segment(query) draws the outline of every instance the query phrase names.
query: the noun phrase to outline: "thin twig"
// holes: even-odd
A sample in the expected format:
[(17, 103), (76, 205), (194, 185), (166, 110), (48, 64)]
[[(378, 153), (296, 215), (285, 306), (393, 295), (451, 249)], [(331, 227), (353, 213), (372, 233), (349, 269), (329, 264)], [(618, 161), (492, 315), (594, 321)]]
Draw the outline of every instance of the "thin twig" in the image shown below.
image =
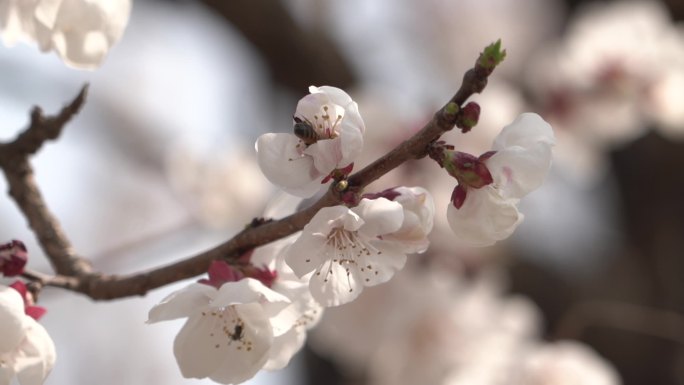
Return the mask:
[(613, 301), (604, 301), (594, 300), (580, 303), (572, 307), (566, 312), (554, 334), (555, 339), (576, 339), (581, 337), (589, 327), (614, 328), (664, 339), (680, 344), (684, 347), (684, 316), (676, 312), (633, 304)]
[(90, 271), (90, 265), (85, 259), (78, 256), (63, 231), (58, 221), (50, 212), (35, 181), (28, 158), (37, 151), (46, 141), (58, 138), (67, 122), (81, 109), (86, 97), (88, 86), (84, 85), (74, 100), (63, 108), (57, 115), (49, 117), (44, 116), (40, 108), (36, 107), (32, 110), (30, 125), (14, 141), (7, 143), (0, 143), (0, 167), (4, 172), (9, 188), (9, 194), (15, 201), (28, 222), (30, 227), (36, 235), (43, 252), (48, 256), (53, 267), (58, 274), (69, 275), (81, 275)]

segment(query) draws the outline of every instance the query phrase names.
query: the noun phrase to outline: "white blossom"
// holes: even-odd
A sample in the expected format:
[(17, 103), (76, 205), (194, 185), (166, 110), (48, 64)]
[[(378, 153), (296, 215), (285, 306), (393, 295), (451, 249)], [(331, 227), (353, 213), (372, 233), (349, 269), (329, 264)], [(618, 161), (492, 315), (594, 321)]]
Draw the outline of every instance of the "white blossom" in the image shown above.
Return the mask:
[(433, 227), (435, 210), (434, 201), (431, 194), (425, 189), (421, 187), (406, 187), (402, 186), (385, 191), (390, 194), (387, 198), (402, 205), (404, 217), (401, 227), (396, 231), (389, 234), (383, 235), (382, 239), (386, 241), (394, 242), (401, 245), (402, 250), (408, 253), (421, 253), (427, 250), (430, 243), (428, 236)]
[(516, 209), (520, 199), (541, 185), (550, 167), (552, 157), (551, 148), (555, 142), (554, 135), (551, 126), (535, 113), (523, 113), (514, 122), (504, 128), (494, 141), (492, 150), (496, 153), (484, 161), (493, 179), (493, 183), (480, 188), (469, 188), (462, 206), (458, 208), (451, 204), (447, 208), (447, 219), (452, 230), (457, 236), (458, 242), (472, 246), (486, 246), (509, 237), (525, 216)]
[(287, 297), (291, 302), (277, 317), (277, 328), (274, 328), (274, 339), (268, 361), (263, 367), (267, 370), (275, 370), (284, 368), (295, 354), (303, 347), (308, 331), (318, 323), (323, 313), (323, 307), (314, 300), (308, 288), (309, 284), (309, 276), (299, 278), (283, 260), (282, 250), (294, 241), (294, 237), (289, 237), (256, 249), (250, 259), (251, 263), (257, 266), (262, 265), (275, 272), (275, 278), (272, 283), (271, 289)]
[(386, 282), (394, 275), (395, 271), (402, 268), (406, 261), (406, 253), (398, 243), (383, 240), (382, 236), (399, 231), (405, 217), (401, 204), (383, 198), (373, 199), (362, 199), (359, 205), (351, 209), (344, 206), (327, 207), (320, 210), (304, 228), (301, 235), (285, 252), (285, 261), (293, 270), (300, 277), (312, 272), (309, 287), (314, 298), (324, 306), (337, 306), (354, 300), (361, 292), (365, 286), (371, 286)]
[(56, 357), (54, 343), (45, 329), (31, 317), (26, 315), (24, 301), (19, 293), (12, 288), (0, 285), (0, 385), (8, 385), (16, 375), (21, 385), (38, 385), (42, 384), (54, 365)]
[(237, 384), (252, 378), (268, 361), (271, 347), (274, 337), (273, 330), (279, 328), (277, 316), (290, 302), (286, 297), (268, 288), (254, 278), (245, 278), (235, 282), (226, 282), (217, 289), (213, 286), (196, 283), (172, 294), (150, 310), (148, 322), (150, 323), (187, 317), (187, 321), (177, 336), (174, 343), (174, 353), (182, 374), (186, 378), (208, 378), (223, 384)]
[(335, 169), (342, 169), (350, 165), (362, 150), (365, 125), (359, 113), (357, 104), (341, 89), (328, 86), (316, 87), (310, 86), (310, 93), (299, 101), (295, 114), (295, 123), (299, 127), (311, 127), (307, 134), (309, 143), (292, 133), (270, 133), (262, 135), (257, 139), (256, 146), (259, 164), (264, 175), (273, 183), (289, 193), (303, 197), (311, 197), (321, 188), (321, 181)]
[(43, 52), (54, 50), (66, 64), (75, 68), (86, 69), (94, 69), (100, 66), (109, 49), (120, 39), (128, 22), (131, 6), (131, 0), (5, 0), (0, 5), (0, 35), (6, 44), (13, 45), (19, 40), (35, 42)]

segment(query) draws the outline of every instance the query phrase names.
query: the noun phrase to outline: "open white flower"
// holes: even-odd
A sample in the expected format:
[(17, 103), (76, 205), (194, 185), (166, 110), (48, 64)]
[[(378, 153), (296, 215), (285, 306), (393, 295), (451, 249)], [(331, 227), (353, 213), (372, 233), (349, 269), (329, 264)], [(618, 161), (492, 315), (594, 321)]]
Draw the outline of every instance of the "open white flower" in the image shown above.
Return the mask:
[(541, 185), (550, 167), (552, 157), (551, 148), (555, 142), (554, 135), (551, 126), (535, 113), (523, 113), (514, 122), (504, 128), (495, 140), (492, 150), (496, 152), (483, 161), (493, 179), (492, 183), (480, 188), (469, 188), (461, 207), (457, 208), (450, 203), (447, 210), (447, 219), (452, 230), (458, 237), (458, 242), (472, 246), (487, 246), (510, 236), (525, 217), (517, 209), (518, 200)]
[(273, 330), (278, 327), (276, 317), (290, 302), (286, 297), (268, 288), (256, 279), (246, 278), (239, 281), (225, 283), (218, 289), (209, 285), (196, 283), (172, 294), (150, 310), (148, 323), (188, 317), (187, 321), (177, 336), (174, 343), (174, 353), (183, 376), (187, 378), (208, 378), (223, 384), (237, 384), (252, 378), (267, 362), (273, 340)]
[(45, 329), (31, 317), (25, 314), (25, 304), (20, 294), (12, 288), (0, 285), (0, 385), (9, 385), (12, 379), (16, 376), (22, 385), (41, 385), (54, 365), (56, 357), (54, 343)]
[(301, 235), (285, 252), (285, 261), (299, 277), (313, 272), (310, 278), (309, 288), (314, 298), (324, 306), (337, 306), (354, 300), (361, 292), (365, 286), (373, 286), (387, 281), (406, 263), (406, 251), (400, 243), (382, 239), (386, 235), (394, 233), (400, 229), (404, 220), (404, 210), (400, 204), (383, 198), (376, 199), (362, 199), (359, 205), (351, 209), (344, 206), (327, 207), (320, 210), (304, 228)]
[(295, 114), (295, 130), (299, 135), (288, 133), (270, 133), (262, 135), (257, 139), (256, 146), (259, 164), (264, 175), (273, 183), (291, 194), (303, 197), (311, 197), (321, 188), (321, 181), (335, 169), (342, 169), (350, 165), (362, 150), (365, 125), (359, 113), (357, 104), (341, 89), (328, 86), (316, 87), (310, 86), (310, 93), (299, 101)]
[(93, 69), (98, 68), (109, 50), (121, 37), (127, 24), (131, 7), (131, 0), (7, 0), (0, 3), (0, 34), (5, 43), (11, 45), (18, 40), (35, 41), (42, 51), (54, 50), (67, 65), (82, 69)]
[(306, 340), (307, 331), (318, 323), (323, 313), (323, 307), (314, 300), (309, 290), (309, 275), (299, 279), (285, 262), (283, 258), (282, 251), (294, 241), (292, 236), (256, 249), (249, 260), (256, 266), (263, 265), (269, 270), (276, 272), (275, 277), (271, 285), (271, 289), (286, 296), (292, 302), (277, 317), (278, 328), (274, 328), (274, 338), (268, 362), (263, 367), (267, 370), (276, 370), (284, 368), (295, 354), (302, 348)]

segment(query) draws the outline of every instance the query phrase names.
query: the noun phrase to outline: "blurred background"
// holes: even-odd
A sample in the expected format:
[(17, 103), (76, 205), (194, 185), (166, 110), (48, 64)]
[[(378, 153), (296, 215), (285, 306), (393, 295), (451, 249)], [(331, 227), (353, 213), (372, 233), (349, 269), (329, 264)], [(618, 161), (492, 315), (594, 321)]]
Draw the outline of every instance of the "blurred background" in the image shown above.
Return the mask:
[[(250, 384), (524, 384), (529, 385), (684, 384), (684, 177), (684, 23), (684, 5), (681, 1), (445, 0), (289, 0), (236, 1), (135, 0), (128, 28), (99, 71), (85, 72), (68, 69), (55, 57), (26, 44), (0, 49), (0, 141), (12, 138), (27, 124), (30, 107), (39, 104), (50, 114), (74, 96), (85, 81), (91, 83), (87, 104), (58, 141), (45, 146), (34, 159), (36, 175), (47, 201), (78, 251), (106, 273), (127, 273), (168, 263), (212, 247), (234, 234), (261, 212), (275, 191), (255, 166), (253, 143), (262, 132), (289, 132), (296, 103), (311, 85), (333, 85), (347, 90), (359, 105), (367, 130), (362, 167), (415, 132), (449, 99), (483, 47), (501, 37), (508, 54), (478, 101), (482, 108), (481, 122), (470, 134), (449, 133), (446, 138), (459, 149), (477, 155), (488, 150), (496, 133), (523, 111), (537, 112), (553, 125), (557, 138), (554, 165), (544, 186), (523, 200), (521, 210), (527, 217), (512, 238), (485, 250), (462, 249), (451, 243), (444, 213), (455, 182), (428, 160), (407, 163), (370, 187), (378, 190), (397, 185), (422, 185), (432, 192), (438, 205), (431, 250), (416, 257), (389, 283), (366, 291), (356, 303), (329, 310), (304, 349), (285, 371), (259, 374)], [(150, 307), (183, 283), (154, 291), (145, 297), (95, 304), (80, 295), (46, 288), (40, 300), (49, 313), (41, 320), (57, 344), (59, 359), (46, 384), (183, 384), (212, 382), (182, 379), (172, 356), (173, 338), (183, 322), (144, 325)], [(30, 268), (47, 272), (50, 268), (12, 200), (0, 198), (0, 241), (22, 239), (30, 249)]]

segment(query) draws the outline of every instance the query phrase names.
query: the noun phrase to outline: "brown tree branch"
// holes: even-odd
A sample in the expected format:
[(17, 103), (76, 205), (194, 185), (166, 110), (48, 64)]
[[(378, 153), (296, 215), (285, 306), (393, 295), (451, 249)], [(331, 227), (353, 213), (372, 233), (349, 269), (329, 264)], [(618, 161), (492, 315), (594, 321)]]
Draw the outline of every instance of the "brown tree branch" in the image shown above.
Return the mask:
[(89, 263), (84, 259), (76, 255), (75, 251), (63, 231), (57, 219), (51, 214), (33, 177), (33, 171), (28, 160), (29, 156), (33, 154), (48, 140), (54, 140), (60, 135), (64, 126), (81, 108), (85, 100), (88, 86), (85, 85), (71, 103), (65, 106), (57, 115), (49, 117), (44, 116), (40, 108), (36, 107), (32, 110), (30, 125), (14, 141), (7, 143), (0, 143), (0, 167), (4, 172), (9, 188), (9, 194), (15, 201), (26, 218), (31, 228), (38, 238), (41, 247), (57, 273), (67, 275), (80, 275), (90, 271)]
[[(72, 253), (69, 244), (60, 232), (41, 226), (32, 226), (49, 258), (54, 261), (70, 261), (74, 265), (69, 269), (56, 270), (59, 274), (53, 277), (30, 272), (27, 276), (43, 285), (59, 287), (79, 292), (97, 300), (113, 299), (136, 295), (143, 295), (149, 290), (205, 273), (211, 261), (221, 258), (226, 259), (236, 258), (249, 249), (263, 245), (294, 233), (302, 229), (321, 208), (338, 204), (343, 204), (342, 195), (333, 184), (322, 198), (308, 208), (282, 219), (246, 229), (224, 243), (204, 252), (172, 264), (147, 271), (126, 276), (108, 275), (90, 271), (88, 267), (76, 268), (86, 262)], [(452, 129), (458, 119), (462, 104), (473, 94), (482, 91), (493, 68), (483, 69), (480, 64), (482, 55), (474, 68), (466, 73), (463, 83), (455, 95), (420, 131), (388, 153), (360, 171), (349, 177), (349, 188), (359, 191), (370, 183), (408, 160), (425, 156), (429, 145), (447, 131)], [(33, 189), (30, 178), (7, 178), (20, 185), (16, 190), (32, 194), (25, 204), (35, 204), (38, 195)], [(47, 212), (42, 202), (38, 202), (39, 209), (34, 211), (26, 210), (25, 215), (37, 215), (42, 218)], [(17, 174), (10, 165), (0, 162), (6, 173), (12, 175)], [(61, 242), (54, 243), (57, 249), (46, 247), (45, 242), (51, 245), (55, 237)], [(16, 193), (11, 195), (20, 202), (24, 198)], [(23, 204), (19, 203), (24, 212)], [(25, 174), (31, 174), (29, 169)], [(46, 234), (39, 234), (45, 230)]]

